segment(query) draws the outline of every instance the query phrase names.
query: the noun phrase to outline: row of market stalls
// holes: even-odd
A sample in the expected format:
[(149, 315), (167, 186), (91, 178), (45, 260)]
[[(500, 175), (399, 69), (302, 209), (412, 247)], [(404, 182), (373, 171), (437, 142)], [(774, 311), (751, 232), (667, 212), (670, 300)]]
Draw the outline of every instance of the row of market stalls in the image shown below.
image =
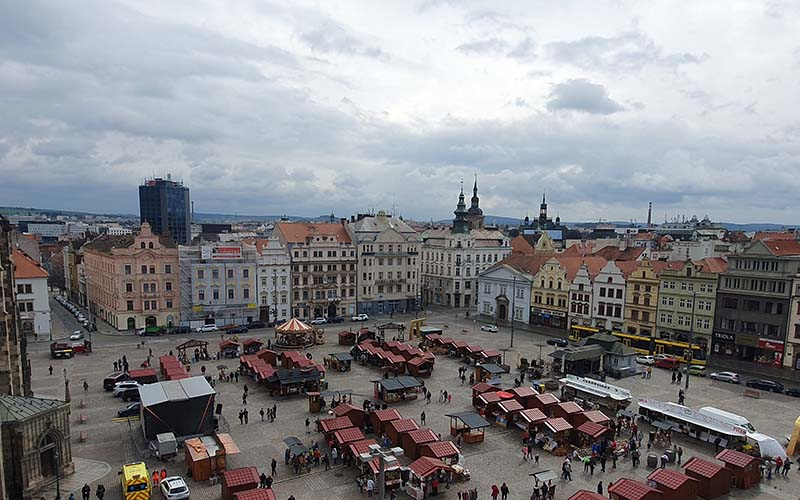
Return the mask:
[(231, 339), (226, 339), (220, 342), (219, 345), (220, 358), (236, 358), (243, 354), (246, 355), (255, 353), (262, 349), (264, 342), (254, 338), (249, 338), (242, 341)]
[(325, 376), (326, 370), (323, 366), (316, 364), (309, 356), (297, 351), (291, 351), (280, 353), (267, 349), (261, 349), (255, 353), (241, 356), (239, 369), (241, 374), (267, 387), (271, 395), (289, 396), (295, 394), (305, 394), (311, 392), (317, 392), (326, 388)]
[(161, 377), (165, 380), (178, 380), (190, 377), (184, 365), (176, 356), (165, 356), (167, 355), (159, 357), (159, 364)]
[[(379, 445), (403, 448), (403, 456), (412, 461), (407, 466), (391, 465), (385, 471), (385, 485), (387, 490), (396, 489), (405, 484), (407, 493), (414, 498), (424, 498), (430, 495), (432, 479), (442, 474), (453, 474), (457, 477), (468, 477), (468, 471), (464, 469), (459, 449), (450, 441), (440, 441), (436, 433), (428, 428), (421, 428), (415, 420), (402, 417), (399, 411), (393, 408), (368, 412), (351, 404), (342, 404), (333, 409), (333, 417), (317, 421), (317, 430), (322, 433), (327, 441), (331, 442), (341, 450), (347, 450), (351, 456), (357, 457), (370, 451), (370, 446)], [(365, 476), (377, 481), (379, 473), (378, 458), (365, 463), (357, 462), (355, 464)], [(286, 442), (293, 454), (304, 453), (304, 447), (297, 438), (287, 438)], [(380, 444), (374, 438), (367, 438), (365, 431), (384, 441)]]
[(389, 341), (381, 344), (376, 340), (364, 340), (351, 349), (350, 354), (362, 364), (376, 367), (385, 373), (400, 375), (406, 374), (416, 377), (426, 377), (431, 375), (434, 367), (435, 357), (433, 353), (396, 341)]
[(485, 349), (478, 345), (471, 345), (464, 341), (459, 341), (449, 337), (445, 337), (440, 334), (431, 334), (424, 337), (423, 345), (429, 348), (429, 350), (435, 354), (448, 355), (452, 357), (460, 358), (465, 361), (477, 364), (501, 364), (502, 360), (502, 355), (499, 351), (492, 349)]

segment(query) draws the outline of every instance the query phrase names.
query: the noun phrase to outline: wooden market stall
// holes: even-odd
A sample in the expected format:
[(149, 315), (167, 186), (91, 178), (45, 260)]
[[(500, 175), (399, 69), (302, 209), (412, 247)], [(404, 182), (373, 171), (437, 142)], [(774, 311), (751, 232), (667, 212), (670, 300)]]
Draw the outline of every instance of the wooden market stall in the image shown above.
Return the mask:
[(354, 427), (364, 428), (366, 421), (366, 412), (361, 408), (355, 406), (349, 403), (342, 403), (333, 408), (332, 409), (333, 415), (337, 417), (348, 417), (351, 421)]
[(683, 467), (686, 475), (698, 481), (698, 495), (707, 500), (727, 495), (730, 491), (732, 480), (732, 475), (730, 471), (723, 466), (713, 462), (697, 457), (693, 457), (684, 463)]
[(565, 419), (558, 417), (556, 418), (550, 418), (544, 421), (541, 430), (547, 442), (543, 448), (547, 451), (552, 451), (558, 448), (565, 448), (569, 446), (571, 440), (571, 436), (573, 428)]
[(316, 365), (308, 368), (296, 369), (287, 369), (281, 368), (277, 369), (273, 375), (267, 379), (267, 383), (270, 390), (271, 396), (277, 394), (283, 396), (287, 396), (295, 394), (301, 394), (309, 392), (320, 391), (323, 385), (321, 382), (323, 378), (323, 374)]
[(276, 352), (270, 349), (261, 349), (254, 354), (266, 363), (276, 368), (280, 363), (280, 355)]
[(389, 422), (402, 419), (402, 417), (398, 411), (393, 408), (382, 410), (377, 410), (369, 413), (367, 418), (373, 433), (379, 436), (386, 432), (386, 427)]
[(480, 354), (483, 350), (482, 346), (476, 345), (467, 345), (464, 349), (464, 357), (469, 359), (473, 363), (477, 362), (480, 358)]
[(544, 393), (533, 397), (532, 399), (534, 408), (537, 408), (547, 415), (551, 415), (552, 409), (557, 404), (561, 402), (556, 396), (550, 393)]
[(501, 401), (513, 399), (513, 394), (503, 391), (497, 391), (495, 392), (486, 392), (478, 396), (477, 401), (476, 408), (480, 413), (488, 418), (494, 415), (498, 405)]
[(406, 362), (407, 371), (411, 376), (418, 377), (428, 377), (432, 375), (434, 365), (434, 361), (419, 356), (411, 359)]
[(485, 382), (491, 380), (496, 380), (500, 378), (502, 374), (507, 372), (504, 368), (494, 363), (489, 363), (485, 364), (475, 364), (475, 380), (479, 382)]
[(378, 444), (375, 439), (364, 439), (357, 441), (351, 442), (346, 445), (346, 448), (355, 459), (352, 465), (354, 465), (358, 468), (362, 468), (362, 464), (358, 458), (362, 453), (368, 453), (370, 450), (370, 446)]
[(227, 339), (219, 342), (219, 350), (220, 358), (234, 358), (239, 357), (240, 344), (232, 340)]
[(417, 378), (409, 376), (397, 376), (399, 377), (381, 379), (372, 381), (374, 385), (374, 395), (375, 399), (390, 403), (417, 399), (422, 384)]
[(571, 422), (575, 427), (579, 426), (585, 422), (589, 421), (603, 426), (610, 427), (611, 419), (602, 412), (598, 410), (594, 410), (590, 411), (585, 411), (572, 416), (572, 420)]
[(459, 341), (452, 339), (448, 339), (450, 340), (446, 345), (448, 355), (452, 357), (463, 358), (469, 354), (468, 351), (469, 344), (464, 341)]
[[(185, 342), (176, 346), (177, 356), (185, 365), (195, 358), (202, 359), (207, 357), (208, 353), (208, 342), (194, 339), (190, 339)], [(187, 356), (187, 349), (191, 353)]]
[(573, 401), (568, 401), (566, 402), (561, 402), (555, 405), (551, 409), (551, 415), (554, 417), (561, 417), (568, 421), (571, 425), (575, 426), (574, 418), (575, 416), (584, 412), (583, 408)]
[(184, 443), (185, 461), (191, 477), (196, 481), (204, 481), (226, 469), (227, 465), (227, 456), (240, 453), (238, 446), (234, 443), (229, 434), (222, 434), (187, 439)]
[(719, 452), (714, 458), (724, 463), (725, 468), (729, 470), (732, 476), (732, 484), (739, 489), (748, 489), (759, 483), (761, 478), (760, 471), (761, 459), (732, 449), (726, 449)]
[(352, 442), (364, 440), (366, 438), (360, 428), (350, 427), (352, 428), (343, 429), (333, 432), (333, 441), (341, 448), (348, 444)]
[(613, 438), (613, 433), (610, 428), (588, 421), (587, 421), (576, 428), (575, 439), (575, 445), (581, 449), (592, 448), (592, 446), (605, 440)]
[(606, 497), (598, 493), (585, 490), (580, 490), (570, 496), (568, 500), (607, 500)]
[(622, 478), (607, 487), (610, 500), (662, 500), (663, 496), (661, 492), (642, 483), (629, 478)]
[(464, 443), (476, 443), (483, 442), (484, 438), (484, 429), (492, 425), (479, 414), (474, 412), (461, 412), (459, 413), (449, 414), (445, 415), (450, 418), (450, 434), (453, 436), (461, 435)]
[(478, 396), (486, 392), (493, 392), (500, 391), (503, 389), (496, 385), (492, 385), (485, 382), (479, 382), (471, 387), (472, 395), (472, 405), (476, 407)]
[(338, 353), (331, 353), (325, 360), (325, 365), (334, 371), (345, 372), (350, 371), (353, 359), (353, 356), (347, 352), (342, 352)]
[(698, 482), (694, 479), (680, 472), (669, 469), (657, 469), (651, 473), (647, 477), (649, 484), (655, 483), (655, 488), (662, 492), (662, 496), (663, 500), (696, 500), (698, 495)]
[(326, 441), (330, 440), (335, 432), (339, 430), (356, 427), (352, 421), (348, 416), (330, 418), (319, 420), (317, 431), (322, 432)]
[(530, 408), (519, 412), (516, 424), (520, 429), (527, 431), (530, 435), (534, 435), (538, 431), (540, 427), (548, 418), (542, 411), (537, 408)]
[(277, 500), (274, 491), (270, 488), (257, 488), (235, 493), (233, 496), (233, 500)]
[(500, 364), (502, 360), (502, 355), (499, 351), (492, 349), (486, 349), (478, 353), (477, 363), (485, 364)]
[(413, 460), (420, 456), (420, 447), (424, 444), (431, 443), (439, 441), (437, 434), (433, 430), (426, 428), (422, 428), (405, 433), (400, 436), (400, 445), (404, 450), (406, 456)]
[(499, 402), (494, 413), (495, 421), (497, 425), (508, 427), (513, 426), (517, 420), (519, 412), (525, 409), (516, 399), (510, 399)]
[(338, 345), (356, 345), (356, 333), (348, 330), (345, 330), (338, 333)]
[[(398, 460), (394, 464), (384, 464), (384, 477), (385, 491), (388, 492), (400, 488), (402, 483), (402, 468)], [(376, 489), (380, 475), (380, 463), (377, 457), (367, 462), (361, 464), (361, 469), (366, 479), (371, 479), (376, 483)]]
[(221, 496), (222, 500), (234, 500), (234, 494), (236, 493), (258, 488), (260, 481), (259, 475), (256, 467), (251, 466), (225, 471), (221, 473)]
[(437, 441), (421, 445), (419, 453), (423, 457), (429, 457), (438, 459), (447, 464), (452, 466), (458, 464), (460, 451), (456, 445), (451, 441)]
[(448, 475), (452, 474), (453, 469), (442, 461), (431, 457), (421, 457), (413, 462), (408, 466), (409, 470), (409, 480), (405, 485), (405, 490), (408, 495), (417, 500), (421, 500), (432, 495), (432, 483), (434, 478), (439, 478), (440, 489), (443, 489), (445, 484), (444, 475)]
[(394, 447), (400, 445), (401, 436), (405, 433), (420, 429), (419, 427), (413, 419), (404, 419), (392, 420), (385, 425), (385, 433)]
[(264, 344), (264, 342), (258, 339), (253, 338), (249, 338), (242, 341), (243, 354), (254, 354), (261, 350)]
[(533, 397), (539, 394), (535, 389), (529, 386), (523, 386), (519, 387), (516, 387), (507, 391), (514, 395), (514, 399), (518, 401), (525, 409), (533, 408)]

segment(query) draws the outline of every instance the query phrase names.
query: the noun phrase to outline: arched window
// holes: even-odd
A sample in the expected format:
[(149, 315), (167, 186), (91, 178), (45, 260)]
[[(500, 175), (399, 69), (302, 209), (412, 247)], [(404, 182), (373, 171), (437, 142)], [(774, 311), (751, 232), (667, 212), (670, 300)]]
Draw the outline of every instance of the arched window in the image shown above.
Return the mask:
[(154, 246), (153, 242), (149, 242), (148, 247), (150, 248), (148, 249), (153, 249), (154, 247)]
[(145, 243), (146, 242), (141, 242), (140, 245), (141, 249), (145, 249), (146, 248)]
[(613, 278), (612, 277), (608, 277), (607, 281), (608, 283), (612, 283), (613, 282)]

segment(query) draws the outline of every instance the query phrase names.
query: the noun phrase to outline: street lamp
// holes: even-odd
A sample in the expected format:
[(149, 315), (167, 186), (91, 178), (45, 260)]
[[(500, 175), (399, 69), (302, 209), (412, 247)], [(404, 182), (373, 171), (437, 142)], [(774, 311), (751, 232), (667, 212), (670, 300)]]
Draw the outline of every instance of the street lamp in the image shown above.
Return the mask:
[(60, 492), (60, 471), (59, 460), (60, 456), (58, 451), (56, 448), (54, 451), (54, 455), (56, 471), (56, 495), (55, 500), (60, 500), (61, 497)]
[(515, 307), (516, 285), (516, 276), (514, 274), (512, 284), (512, 308), (510, 316), (511, 316), (511, 325), (510, 348), (513, 348), (514, 342), (514, 325)]
[(384, 451), (379, 444), (373, 444), (369, 446), (369, 452), (361, 453), (359, 456), (362, 463), (368, 463), (377, 458), (379, 459), (378, 492), (378, 498), (382, 500), (385, 496), (385, 469), (387, 465), (393, 465), (398, 462), (397, 457), (403, 456), (404, 450), (399, 447), (394, 447)]
[(693, 331), (695, 318), (696, 300), (696, 291), (692, 290), (692, 306), (690, 326), (689, 333), (689, 340), (687, 360), (687, 364), (685, 384), (685, 390), (688, 390), (689, 384), (689, 376), (690, 378), (689, 367), (691, 366), (691, 362), (693, 358), (693, 352), (692, 348), (693, 342)]

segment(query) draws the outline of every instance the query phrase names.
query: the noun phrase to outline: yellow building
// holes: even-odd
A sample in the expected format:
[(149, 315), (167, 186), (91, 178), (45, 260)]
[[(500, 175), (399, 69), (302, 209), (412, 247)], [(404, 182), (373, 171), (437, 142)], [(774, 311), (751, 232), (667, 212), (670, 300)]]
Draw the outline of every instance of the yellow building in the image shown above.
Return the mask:
[(546, 261), (535, 275), (533, 281), (531, 299), (531, 311), (530, 320), (531, 324), (563, 328), (567, 327), (567, 319), (570, 283), (567, 274), (566, 268), (561, 266), (558, 258), (552, 257)]
[(659, 284), (659, 275), (664, 269), (683, 268), (683, 262), (674, 262), (652, 261), (644, 259), (640, 261), (620, 261), (616, 263), (626, 277), (626, 299), (624, 309), (624, 332), (642, 336), (651, 337), (655, 336), (657, 317)]

